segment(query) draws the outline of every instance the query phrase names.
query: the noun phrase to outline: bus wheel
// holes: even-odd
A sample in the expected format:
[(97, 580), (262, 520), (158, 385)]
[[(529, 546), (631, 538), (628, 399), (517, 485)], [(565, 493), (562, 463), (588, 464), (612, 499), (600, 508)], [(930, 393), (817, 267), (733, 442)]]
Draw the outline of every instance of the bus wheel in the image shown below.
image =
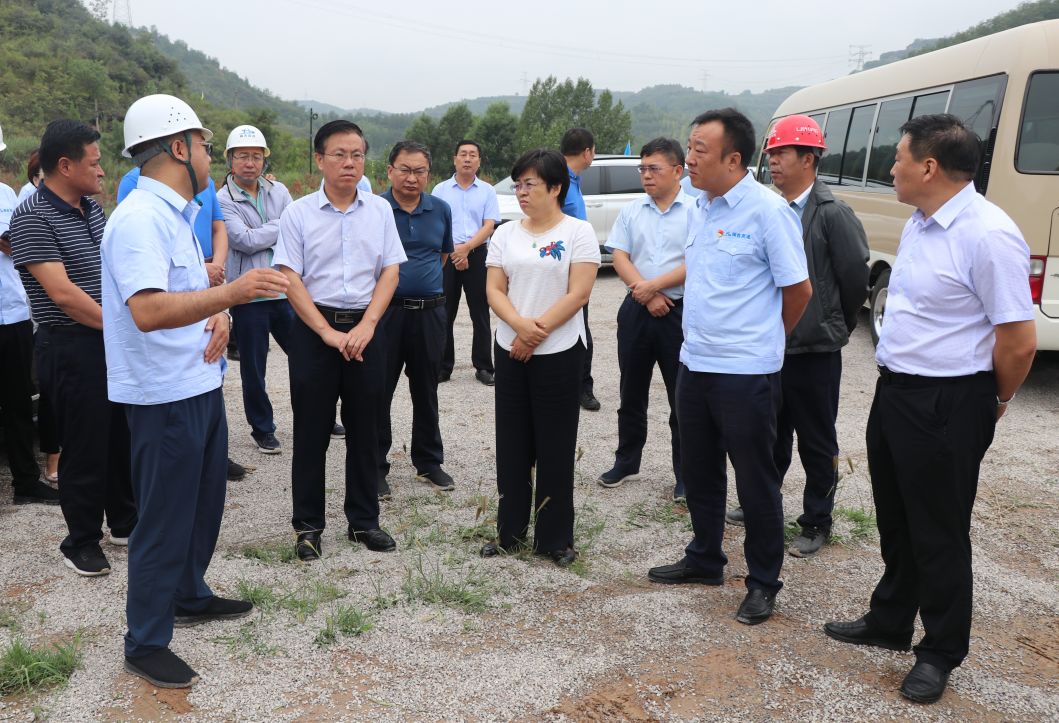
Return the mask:
[(880, 274), (872, 288), (870, 299), (870, 328), (873, 345), (877, 345), (880, 337), (888, 291), (888, 285), (891, 273), (891, 269), (885, 269)]

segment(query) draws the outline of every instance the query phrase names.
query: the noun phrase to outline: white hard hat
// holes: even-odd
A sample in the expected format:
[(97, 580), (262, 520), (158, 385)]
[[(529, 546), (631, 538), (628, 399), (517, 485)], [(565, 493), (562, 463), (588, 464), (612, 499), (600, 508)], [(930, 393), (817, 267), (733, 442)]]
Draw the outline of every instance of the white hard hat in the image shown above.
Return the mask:
[(251, 125), (241, 125), (234, 128), (228, 136), (225, 152), (230, 151), (235, 148), (246, 147), (262, 148), (264, 157), (268, 157), (270, 153), (264, 134), (257, 128)]
[(149, 140), (165, 138), (182, 131), (195, 130), (201, 131), (205, 140), (209, 141), (213, 136), (212, 131), (204, 128), (195, 111), (184, 101), (171, 95), (156, 94), (143, 97), (134, 102), (127, 111), (124, 124), (124, 134), (125, 146), (121, 154), (127, 158), (131, 158), (130, 149)]
[(2, 151), (6, 149), (6, 145), (3, 140), (3, 134), (2, 127), (0, 127), (0, 151)]

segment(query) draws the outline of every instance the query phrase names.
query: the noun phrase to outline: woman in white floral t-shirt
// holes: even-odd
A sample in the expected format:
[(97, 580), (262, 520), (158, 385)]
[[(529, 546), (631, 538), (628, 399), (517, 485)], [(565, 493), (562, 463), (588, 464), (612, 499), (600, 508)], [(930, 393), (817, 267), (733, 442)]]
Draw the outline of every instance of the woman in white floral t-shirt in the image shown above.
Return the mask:
[(526, 219), (502, 225), (492, 237), (487, 258), (487, 299), (499, 319), (496, 335), (495, 392), (497, 478), (499, 494), (498, 539), (482, 547), (482, 556), (492, 556), (527, 546), (530, 515), (535, 512), (533, 549), (564, 567), (576, 559), (573, 543), (574, 512), (573, 495), (574, 459), (578, 426), (581, 369), (586, 348), (586, 333), (580, 308), (587, 304), (601, 259), (597, 241), (591, 224), (562, 214), (561, 208), (570, 182), (564, 157), (556, 151), (540, 149), (526, 152), (511, 170), (516, 196)]

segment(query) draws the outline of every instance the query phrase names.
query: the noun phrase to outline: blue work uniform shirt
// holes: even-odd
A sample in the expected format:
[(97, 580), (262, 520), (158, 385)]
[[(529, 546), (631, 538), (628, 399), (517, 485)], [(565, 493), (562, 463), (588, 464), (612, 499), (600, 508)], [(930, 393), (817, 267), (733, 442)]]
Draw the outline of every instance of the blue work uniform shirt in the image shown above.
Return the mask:
[(561, 209), (564, 214), (583, 220), (587, 220), (587, 212), (583, 196), (581, 190), (581, 176), (574, 172), (568, 167), (570, 182), (566, 197)]
[(454, 176), (437, 184), (432, 191), (432, 195), (445, 201), (450, 207), (452, 215), (452, 235), (454, 245), (466, 243), (478, 232), (487, 220), (500, 221), (499, 206), (495, 188), (475, 177), (469, 187), (463, 189)]
[[(19, 273), (15, 267), (11, 256), (0, 252), (0, 325), (6, 325), (28, 320), (30, 316), (28, 301)], [(0, 236), (8, 231), (10, 219), (18, 203), (16, 193), (5, 184), (0, 183)]]
[[(212, 238), (213, 234), (212, 225), (214, 221), (225, 221), (217, 196), (214, 181), (209, 177), (206, 189), (199, 192), (195, 199), (201, 207), (195, 218), (193, 230), (205, 258), (210, 258), (213, 254)], [(117, 203), (121, 203), (137, 185), (140, 175), (140, 167), (135, 167), (122, 178), (117, 191)]]
[(392, 188), (379, 195), (391, 205), (399, 237), (408, 260), (399, 266), (399, 281), (394, 296), (398, 298), (429, 298), (443, 294), (443, 279), (440, 255), (451, 253), (453, 246), (451, 209), (446, 202), (429, 194), (421, 193), (419, 203), (411, 214), (404, 210), (393, 196)]
[(201, 208), (193, 201), (189, 202), (167, 185), (147, 177), (141, 177), (136, 187), (116, 209), (108, 221), (101, 246), (102, 266), (102, 302), (109, 399), (114, 402), (141, 405), (162, 404), (190, 398), (221, 387), (226, 366), (223, 356), (217, 362), (207, 363), (204, 358), (205, 349), (212, 336), (205, 319), (183, 327), (144, 332), (136, 327), (127, 300), (140, 291), (190, 292), (209, 289), (209, 282), (201, 249), (192, 232), (195, 217)]
[[(607, 247), (613, 250), (619, 250), (629, 254), (631, 262), (644, 279), (650, 280), (674, 270), (684, 263), (684, 247), (687, 239), (689, 211), (695, 207), (695, 199), (681, 191), (664, 213), (660, 210), (654, 200), (649, 197), (631, 202), (621, 209), (608, 237)], [(675, 300), (682, 298), (684, 294), (684, 285), (661, 290), (668, 298)]]
[(687, 268), (683, 322), (684, 339), (679, 360), (692, 371), (734, 374), (769, 374), (781, 370), (784, 355), (785, 335), (782, 318), (782, 287), (794, 285), (809, 278), (799, 218), (781, 197), (760, 184), (749, 173), (727, 193), (709, 200), (704, 192), (690, 215), (685, 256)]

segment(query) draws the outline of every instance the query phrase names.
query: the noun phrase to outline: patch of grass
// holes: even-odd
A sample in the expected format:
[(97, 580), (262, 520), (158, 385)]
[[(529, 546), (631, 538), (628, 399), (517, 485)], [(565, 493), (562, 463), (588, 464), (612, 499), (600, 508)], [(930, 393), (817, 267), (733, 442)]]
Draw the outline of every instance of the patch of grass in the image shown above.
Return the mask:
[(646, 527), (648, 523), (673, 524), (680, 523), (687, 530), (691, 530), (691, 518), (685, 503), (672, 501), (668, 501), (651, 505), (645, 502), (637, 502), (628, 511), (626, 521), (629, 526), (640, 528)]
[(259, 632), (255, 626), (255, 622), (249, 622), (240, 626), (235, 634), (217, 637), (215, 641), (225, 644), (229, 652), (242, 658), (252, 655), (263, 657), (270, 657), (275, 655), (280, 651), (280, 647), (264, 642), (261, 638)]
[(32, 606), (26, 602), (14, 602), (0, 606), (0, 628), (5, 628), (15, 632), (21, 630), (20, 616), (24, 613)]
[(304, 623), (307, 618), (312, 615), (319, 609), (320, 605), (332, 602), (344, 596), (346, 592), (329, 582), (315, 580), (277, 599), (279, 607), (294, 614), (298, 621)]
[(336, 642), (339, 636), (356, 637), (371, 630), (375, 627), (371, 616), (358, 608), (348, 605), (339, 605), (325, 617), (325, 626), (316, 636), (315, 643), (322, 647)]
[(590, 549), (602, 534), (606, 526), (606, 520), (594, 505), (586, 502), (576, 511), (573, 534), (574, 538), (574, 547), (580, 552)]
[(269, 610), (275, 607), (277, 600), (277, 595), (271, 586), (256, 584), (244, 579), (240, 579), (237, 585), (238, 597), (252, 603), (254, 606), (263, 610)]
[(54, 644), (49, 647), (30, 646), (21, 640), (15, 640), (0, 653), (0, 695), (8, 695), (27, 692), (66, 684), (81, 662), (80, 641), (79, 635), (69, 644)]
[(848, 534), (850, 539), (854, 541), (861, 541), (873, 538), (877, 530), (877, 522), (875, 514), (862, 508), (855, 508), (835, 507), (833, 516), (846, 518), (852, 525)]
[(787, 520), (784, 525), (784, 545), (789, 546), (792, 542), (801, 532), (801, 525), (795, 520)]
[(462, 575), (446, 576), (439, 563), (429, 567), (423, 562), (422, 556), (418, 556), (414, 563), (405, 568), (405, 578), (402, 589), (407, 601), (419, 600), (433, 604), (440, 604), (467, 612), (480, 612), (485, 610), (492, 593), (492, 586), (485, 577), (473, 570)]
[(273, 541), (260, 543), (247, 543), (240, 549), (239, 554), (247, 559), (254, 560), (270, 565), (291, 563), (298, 560), (294, 542), (290, 541), (283, 542)]

